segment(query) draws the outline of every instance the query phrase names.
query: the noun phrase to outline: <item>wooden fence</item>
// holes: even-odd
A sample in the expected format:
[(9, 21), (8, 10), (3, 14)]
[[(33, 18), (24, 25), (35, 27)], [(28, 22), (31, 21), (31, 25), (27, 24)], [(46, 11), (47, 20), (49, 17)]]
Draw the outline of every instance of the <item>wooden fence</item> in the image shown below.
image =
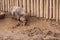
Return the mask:
[(6, 11), (10, 10), (8, 9), (14, 6), (18, 6), (23, 8), (26, 12), (31, 14), (31, 16), (42, 17), (48, 19), (56, 19), (56, 21), (60, 20), (60, 0), (0, 0), (0, 10)]

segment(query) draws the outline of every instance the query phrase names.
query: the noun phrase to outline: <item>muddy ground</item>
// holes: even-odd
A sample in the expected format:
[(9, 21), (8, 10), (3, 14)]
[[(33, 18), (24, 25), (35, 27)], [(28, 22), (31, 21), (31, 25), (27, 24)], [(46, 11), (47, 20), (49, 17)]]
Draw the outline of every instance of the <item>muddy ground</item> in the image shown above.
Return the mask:
[(10, 18), (0, 19), (0, 40), (60, 40), (60, 24), (57, 23), (57, 22), (49, 20), (46, 20), (38, 18), (33, 17), (29, 19), (27, 26), (20, 26), (22, 25), (15, 27), (13, 30), (12, 26), (13, 28), (17, 23), (17, 21)]

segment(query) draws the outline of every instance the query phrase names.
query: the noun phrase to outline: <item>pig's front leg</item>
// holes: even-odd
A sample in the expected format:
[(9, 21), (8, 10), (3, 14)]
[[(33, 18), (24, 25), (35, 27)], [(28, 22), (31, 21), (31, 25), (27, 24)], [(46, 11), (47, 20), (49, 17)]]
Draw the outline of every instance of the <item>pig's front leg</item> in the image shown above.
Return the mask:
[(18, 23), (16, 25), (12, 27), (13, 29), (19, 26), (20, 26), (20, 21), (18, 21)]
[(26, 26), (27, 22), (25, 21), (23, 21), (22, 25), (25, 26)]

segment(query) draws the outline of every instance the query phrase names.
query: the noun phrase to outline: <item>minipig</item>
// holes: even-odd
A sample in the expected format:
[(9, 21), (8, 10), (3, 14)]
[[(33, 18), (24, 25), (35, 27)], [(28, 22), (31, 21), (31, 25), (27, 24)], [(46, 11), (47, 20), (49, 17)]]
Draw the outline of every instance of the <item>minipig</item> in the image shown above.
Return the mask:
[(23, 10), (23, 8), (18, 7), (14, 6), (10, 12), (11, 12), (11, 15), (12, 19), (15, 19), (20, 22), (21, 21), (24, 27), (27, 23), (28, 17), (30, 17), (30, 15)]

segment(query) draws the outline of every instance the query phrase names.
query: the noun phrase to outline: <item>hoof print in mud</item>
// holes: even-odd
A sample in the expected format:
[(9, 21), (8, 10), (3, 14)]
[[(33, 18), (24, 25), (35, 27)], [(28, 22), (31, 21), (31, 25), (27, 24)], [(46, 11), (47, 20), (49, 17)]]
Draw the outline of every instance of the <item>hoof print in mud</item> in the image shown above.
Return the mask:
[(47, 34), (48, 35), (52, 35), (54, 33), (52, 31), (48, 31)]
[(30, 37), (32, 37), (36, 35), (42, 35), (43, 33), (40, 29), (36, 27), (37, 28), (35, 28), (25, 31), (25, 33), (23, 32), (25, 34), (29, 36)]
[(60, 40), (55, 38), (54, 38), (51, 38), (47, 39), (44, 40)]
[(60, 38), (60, 33), (56, 33), (55, 32), (54, 37), (56, 37)]

